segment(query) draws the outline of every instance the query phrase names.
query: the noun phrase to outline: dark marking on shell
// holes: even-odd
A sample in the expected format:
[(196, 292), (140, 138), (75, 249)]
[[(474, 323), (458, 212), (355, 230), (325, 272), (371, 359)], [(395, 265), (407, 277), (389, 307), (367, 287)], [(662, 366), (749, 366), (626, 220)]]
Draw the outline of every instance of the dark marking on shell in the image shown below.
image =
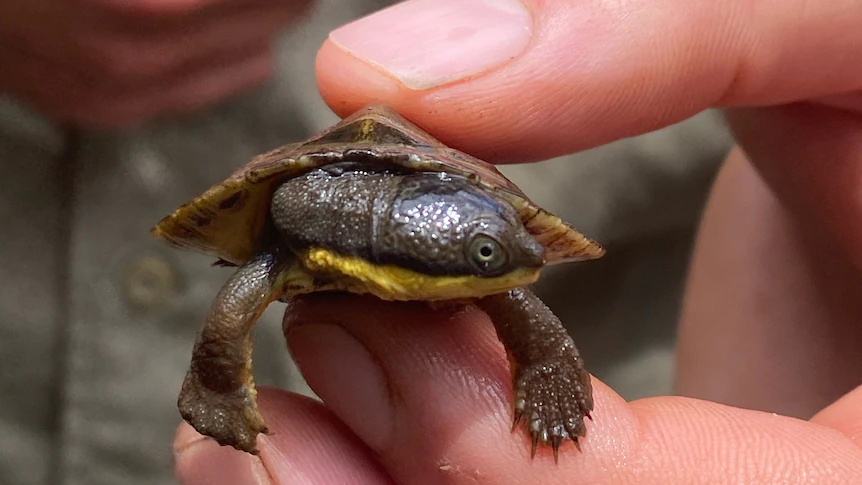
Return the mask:
[(212, 223), (212, 218), (202, 214), (194, 214), (189, 217), (197, 227), (203, 227), (207, 226)]
[(544, 246), (551, 248), (555, 248), (562, 240), (564, 245), (566, 237), (565, 233), (560, 232), (556, 234), (550, 239), (544, 242)]
[(219, 210), (225, 210), (242, 207), (240, 203), (245, 197), (248, 191), (242, 190), (238, 191), (227, 198), (221, 201), (218, 205)]

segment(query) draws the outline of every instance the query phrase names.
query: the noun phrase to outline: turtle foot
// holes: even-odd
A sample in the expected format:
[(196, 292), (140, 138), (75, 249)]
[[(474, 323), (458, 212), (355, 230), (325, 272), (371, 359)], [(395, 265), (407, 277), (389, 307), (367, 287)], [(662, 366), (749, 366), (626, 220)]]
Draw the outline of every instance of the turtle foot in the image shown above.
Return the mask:
[(222, 445), (227, 445), (252, 454), (258, 454), (256, 439), (259, 433), (269, 433), (256, 404), (256, 390), (252, 387), (244, 385), (229, 392), (220, 392), (205, 387), (191, 372), (185, 379), (178, 401), (178, 407), (183, 419), (201, 434), (212, 438)]
[(555, 462), (557, 462), (560, 445), (570, 439), (580, 451), (579, 437), (584, 437), (586, 433), (584, 418), (589, 418), (593, 404), (591, 394), (590, 376), (579, 359), (567, 359), (556, 362), (516, 367), (514, 375), (514, 413), (513, 432), (521, 422), (531, 438), (531, 457), (535, 457), (536, 450), (539, 443), (552, 446)]

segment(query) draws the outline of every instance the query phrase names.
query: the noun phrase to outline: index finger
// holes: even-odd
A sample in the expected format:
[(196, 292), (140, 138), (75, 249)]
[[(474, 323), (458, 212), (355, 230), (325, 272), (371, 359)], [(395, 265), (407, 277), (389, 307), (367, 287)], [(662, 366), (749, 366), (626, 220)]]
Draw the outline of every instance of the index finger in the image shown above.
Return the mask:
[(498, 162), (546, 159), (665, 126), (713, 106), (777, 104), (862, 88), (862, 63), (850, 62), (862, 48), (862, 9), (853, 0), (762, 2), (727, 0), (716, 2), (642, 1), (509, 0), (505, 1), (410, 0), (335, 30), (319, 53), (317, 67), (319, 87), (327, 103), (342, 116), (371, 101), (388, 103), (449, 144), (485, 159)]
[[(693, 399), (668, 397), (646, 399), (628, 403), (600, 382), (594, 384), (596, 407), (580, 452), (570, 443), (561, 447), (558, 466), (550, 449), (543, 447), (531, 461), (528, 438), (518, 430), (511, 432), (512, 389), (505, 354), (486, 315), (476, 310), (438, 312), (415, 303), (388, 303), (370, 298), (332, 294), (327, 298), (308, 297), (294, 303), (286, 315), (286, 336), (292, 352), (310, 386), (333, 413), (367, 444), (398, 483), (548, 483), (681, 484), (704, 483), (862, 483), (862, 453), (850, 439), (831, 427), (757, 411), (744, 410)], [(843, 430), (857, 426), (858, 418), (837, 410), (821, 420)]]

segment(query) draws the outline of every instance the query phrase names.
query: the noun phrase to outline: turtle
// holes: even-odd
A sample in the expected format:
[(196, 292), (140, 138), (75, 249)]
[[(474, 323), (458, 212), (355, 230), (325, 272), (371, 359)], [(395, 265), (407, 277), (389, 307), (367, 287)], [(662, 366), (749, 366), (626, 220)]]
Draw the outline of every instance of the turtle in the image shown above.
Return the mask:
[(182, 418), (203, 435), (241, 451), (257, 454), (257, 434), (270, 433), (258, 408), (251, 361), (253, 325), (269, 304), (278, 301), (288, 304), (307, 293), (352, 292), (391, 301), (424, 301), (431, 305), (476, 305), (488, 314), (505, 349), (512, 374), (512, 431), (523, 428), (530, 437), (532, 459), (539, 444), (552, 446), (556, 463), (560, 444), (586, 437), (585, 420), (594, 408), (590, 375), (571, 337), (555, 314), (529, 289), (547, 265), (601, 258), (605, 249), (556, 216), (535, 204), (493, 165), (447, 146), (388, 106), (371, 103), (305, 141), (281, 146), (258, 156), (157, 223), (150, 233), (173, 246), (213, 256), (216, 265), (237, 267), (219, 291), (193, 346), (191, 362), (176, 402)]

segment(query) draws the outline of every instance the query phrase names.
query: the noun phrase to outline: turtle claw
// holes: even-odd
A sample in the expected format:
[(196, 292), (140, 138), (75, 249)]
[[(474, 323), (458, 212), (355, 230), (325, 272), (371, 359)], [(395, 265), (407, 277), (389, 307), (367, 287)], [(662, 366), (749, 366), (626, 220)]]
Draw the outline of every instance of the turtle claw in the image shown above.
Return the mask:
[[(558, 463), (559, 448), (561, 443), (563, 442), (563, 436), (551, 436), (551, 444), (553, 451), (554, 458), (555, 464)], [(574, 441), (577, 443), (577, 440)]]
[(574, 446), (579, 450), (577, 451), (582, 452), (581, 446), (577, 437), (576, 437), (572, 440), (574, 444)]
[(515, 409), (512, 427), (511, 430), (513, 432), (516, 430), (522, 419), (523, 415), (523, 411), (516, 409)]
[(572, 441), (577, 449), (581, 450), (578, 438), (586, 435), (585, 417), (588, 417), (593, 404), (586, 391), (589, 387), (589, 374), (579, 371), (577, 363), (565, 361), (532, 365), (517, 368), (514, 379), (515, 401), (513, 428), (522, 422), (531, 439), (531, 459), (534, 458), (539, 444), (551, 445), (556, 463), (558, 459), (560, 446), (566, 441)]

